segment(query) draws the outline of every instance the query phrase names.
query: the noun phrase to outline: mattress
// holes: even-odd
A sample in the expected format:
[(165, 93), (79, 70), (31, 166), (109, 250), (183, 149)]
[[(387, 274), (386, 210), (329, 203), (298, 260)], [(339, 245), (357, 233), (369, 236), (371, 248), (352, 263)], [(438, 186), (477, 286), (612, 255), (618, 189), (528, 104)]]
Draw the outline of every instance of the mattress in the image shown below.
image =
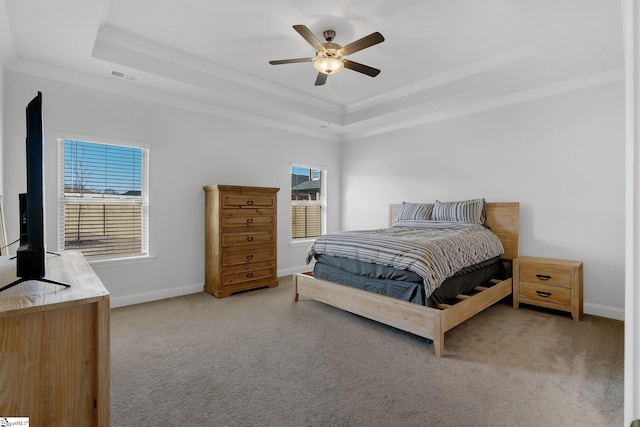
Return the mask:
[(478, 285), (487, 282), (493, 278), (504, 278), (505, 274), (503, 265), (498, 256), (462, 269), (447, 279), (427, 297), (422, 276), (412, 271), (397, 269), (392, 267), (332, 256), (326, 255), (315, 255), (316, 262), (314, 266), (314, 277), (418, 304), (435, 307), (439, 304), (451, 302), (459, 294), (468, 292)]
[[(318, 237), (307, 252), (307, 264), (318, 255), (327, 255), (382, 266), (392, 267), (403, 272), (413, 272), (420, 276), (427, 296), (434, 292), (447, 278), (454, 276), (464, 269), (500, 256), (504, 250), (499, 238), (485, 227), (479, 224), (435, 221), (398, 221), (391, 227), (383, 229), (348, 231), (329, 233)], [(383, 276), (382, 278), (396, 279), (395, 277)]]

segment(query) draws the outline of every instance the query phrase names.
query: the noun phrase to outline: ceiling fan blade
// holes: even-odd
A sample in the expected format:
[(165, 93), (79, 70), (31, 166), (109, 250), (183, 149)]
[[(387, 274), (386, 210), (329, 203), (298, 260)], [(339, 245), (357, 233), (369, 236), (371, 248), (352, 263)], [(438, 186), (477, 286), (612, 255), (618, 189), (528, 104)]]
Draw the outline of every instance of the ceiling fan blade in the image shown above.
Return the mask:
[(309, 43), (318, 51), (324, 51), (325, 48), (320, 40), (304, 25), (294, 25), (293, 28)]
[(344, 59), (344, 67), (373, 77), (377, 76), (381, 71), (378, 69), (374, 68), (352, 61)]
[(319, 72), (315, 82), (315, 86), (325, 85), (328, 75), (323, 73)]
[(274, 60), (268, 62), (272, 65), (276, 65), (294, 63), (309, 62), (313, 61), (314, 58), (298, 58), (294, 59), (276, 60)]
[(366, 48), (382, 42), (386, 39), (378, 32), (375, 32), (371, 34), (353, 42), (343, 46), (341, 50), (343, 51), (344, 55), (349, 55), (353, 53)]

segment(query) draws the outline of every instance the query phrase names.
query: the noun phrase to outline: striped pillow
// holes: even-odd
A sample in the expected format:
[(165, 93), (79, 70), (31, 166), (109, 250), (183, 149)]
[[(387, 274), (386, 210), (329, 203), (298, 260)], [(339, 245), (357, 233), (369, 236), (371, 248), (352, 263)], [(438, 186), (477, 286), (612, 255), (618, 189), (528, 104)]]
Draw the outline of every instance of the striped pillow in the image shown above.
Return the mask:
[(431, 220), (434, 207), (434, 203), (409, 203), (403, 202), (401, 209), (395, 221), (403, 221), (426, 220)]
[(483, 224), (486, 216), (486, 209), (485, 198), (477, 199), (463, 201), (449, 202), (444, 202), (436, 201), (434, 207), (432, 216), (434, 220), (438, 221), (461, 222), (465, 222)]

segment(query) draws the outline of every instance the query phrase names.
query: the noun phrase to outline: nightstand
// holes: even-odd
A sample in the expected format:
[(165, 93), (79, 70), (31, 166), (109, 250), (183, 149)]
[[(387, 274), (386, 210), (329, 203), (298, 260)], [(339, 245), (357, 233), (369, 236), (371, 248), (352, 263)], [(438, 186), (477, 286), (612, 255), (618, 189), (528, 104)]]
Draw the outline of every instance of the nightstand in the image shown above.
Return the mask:
[(583, 263), (579, 261), (573, 261), (531, 257), (518, 257), (513, 262), (513, 305), (515, 309), (522, 303), (563, 311), (570, 312), (574, 321), (578, 321), (583, 312)]

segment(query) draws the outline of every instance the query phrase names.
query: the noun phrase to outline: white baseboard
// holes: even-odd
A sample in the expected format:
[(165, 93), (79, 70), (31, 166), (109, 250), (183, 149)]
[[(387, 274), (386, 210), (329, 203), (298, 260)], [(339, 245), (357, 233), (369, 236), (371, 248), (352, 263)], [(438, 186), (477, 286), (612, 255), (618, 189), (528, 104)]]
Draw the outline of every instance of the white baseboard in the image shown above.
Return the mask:
[(204, 284), (198, 284), (188, 285), (156, 291), (147, 292), (111, 298), (110, 304), (111, 308), (123, 307), (125, 306), (149, 302), (185, 295), (201, 292), (203, 291)]
[(625, 312), (624, 308), (620, 308), (591, 303), (584, 303), (584, 313), (586, 314), (618, 320), (623, 321), (625, 320)]
[[(160, 300), (180, 296), (201, 292), (203, 291), (203, 284), (193, 284), (172, 288), (117, 297), (111, 298), (111, 308), (121, 307)], [(625, 320), (625, 310), (620, 308), (591, 303), (584, 303), (584, 312), (585, 314), (623, 321)], [(310, 271), (313, 266), (304, 266), (293, 268), (279, 270), (276, 276), (282, 277), (304, 272)]]
[[(185, 295), (202, 292), (204, 288), (204, 283), (198, 284), (188, 285), (172, 288), (164, 289), (157, 291), (146, 292), (116, 297), (112, 297), (110, 303), (111, 308), (115, 308), (155, 301)], [(278, 277), (282, 277), (298, 273), (310, 271), (312, 267), (305, 266), (289, 269), (279, 270), (277, 274)]]

